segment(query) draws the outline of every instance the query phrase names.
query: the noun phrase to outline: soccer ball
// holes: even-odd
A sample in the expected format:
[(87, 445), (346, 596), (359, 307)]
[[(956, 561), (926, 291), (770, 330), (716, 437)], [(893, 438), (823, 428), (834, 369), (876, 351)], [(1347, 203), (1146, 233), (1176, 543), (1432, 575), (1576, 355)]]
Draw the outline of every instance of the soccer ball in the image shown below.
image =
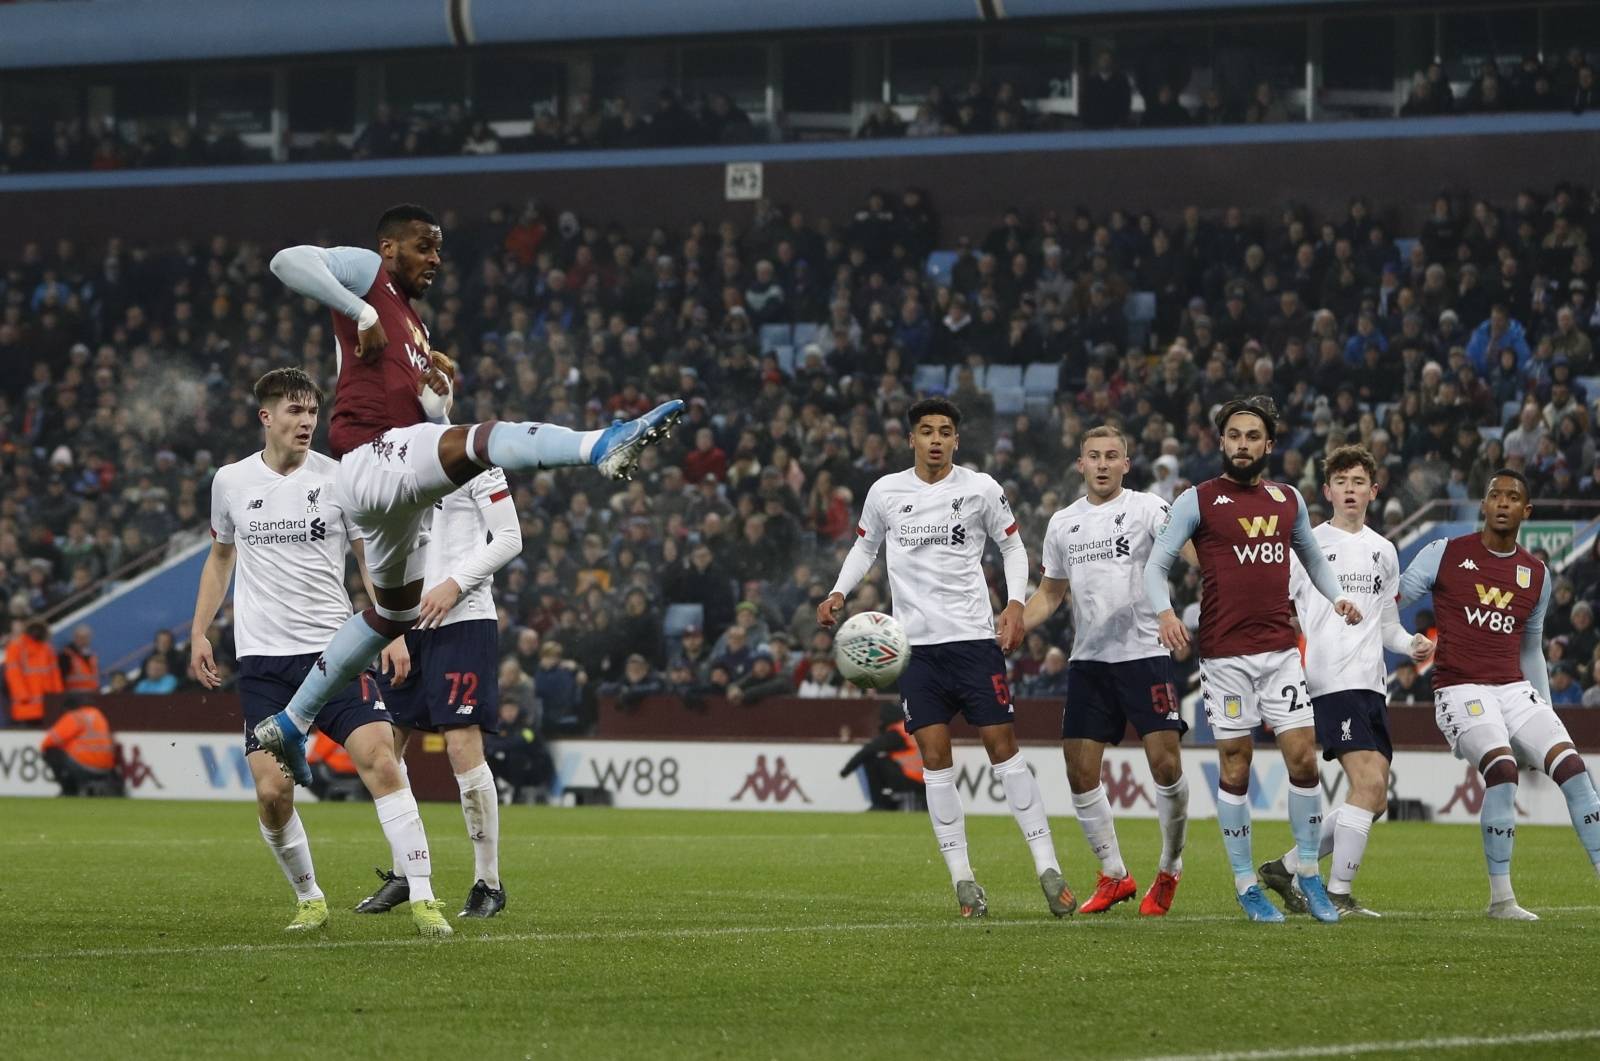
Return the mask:
[(834, 642), (835, 658), (839, 672), (845, 679), (862, 688), (882, 689), (894, 684), (905, 668), (910, 656), (910, 647), (903, 626), (890, 615), (873, 610), (854, 615), (840, 627)]

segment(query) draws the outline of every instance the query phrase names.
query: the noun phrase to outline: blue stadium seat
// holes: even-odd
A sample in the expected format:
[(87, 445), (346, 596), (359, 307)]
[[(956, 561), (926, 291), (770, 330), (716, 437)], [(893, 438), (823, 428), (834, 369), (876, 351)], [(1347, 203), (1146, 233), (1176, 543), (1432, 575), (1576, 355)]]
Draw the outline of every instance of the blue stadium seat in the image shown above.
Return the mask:
[(994, 365), (988, 367), (985, 377), (984, 386), (993, 391), (1016, 389), (1024, 389), (1023, 376), (1023, 370), (1021, 366), (1011, 365)]
[(1025, 412), (1036, 421), (1045, 421), (1049, 419), (1054, 405), (1054, 395), (1030, 394), (1025, 389)]
[(925, 266), (925, 277), (937, 284), (949, 284), (953, 267), (959, 258), (958, 252), (947, 250), (936, 250), (931, 252)]
[(1053, 362), (1038, 362), (1027, 365), (1023, 377), (1023, 387), (1030, 398), (1045, 396), (1052, 398), (1058, 389), (1059, 383), (1060, 366)]
[(821, 329), (816, 323), (800, 323), (793, 326), (793, 344), (797, 349), (802, 348), (808, 343), (815, 342)]
[(1403, 265), (1408, 262), (1412, 247), (1419, 242), (1416, 238), (1405, 237), (1407, 238), (1398, 238), (1393, 240), (1395, 246), (1401, 263)]
[(1000, 388), (992, 387), (988, 388), (994, 402), (996, 416), (1015, 416), (1022, 413), (1026, 410), (1026, 395), (1021, 386)]
[(1518, 417), (1523, 403), (1519, 400), (1511, 400), (1503, 403), (1501, 420), (1502, 424), (1508, 423)]
[(1600, 395), (1600, 375), (1587, 375), (1575, 377), (1575, 381), (1584, 388), (1588, 400), (1592, 401)]
[(792, 333), (791, 326), (785, 323), (772, 323), (761, 326), (760, 337), (761, 347), (763, 351), (771, 350), (777, 347), (791, 344)]
[(779, 367), (786, 377), (790, 377), (794, 374), (795, 358), (795, 349), (792, 345), (785, 344), (772, 347), (768, 350), (775, 355)]
[(1156, 312), (1156, 295), (1152, 292), (1131, 292), (1124, 303), (1124, 316), (1127, 323), (1127, 342), (1129, 349), (1143, 349), (1148, 342)]
[[(986, 389), (987, 365), (971, 366), (974, 378), (974, 386), (980, 390)], [(957, 386), (960, 369), (967, 366), (958, 364), (950, 366), (948, 373), (947, 392), (954, 392)]]
[(946, 383), (946, 371), (943, 365), (931, 364), (925, 364), (917, 366), (913, 376), (913, 388), (915, 393), (919, 395), (930, 394), (937, 394), (941, 395), (947, 392)]
[(666, 638), (674, 640), (680, 639), (687, 628), (692, 625), (704, 627), (704, 606), (696, 603), (676, 603), (668, 605), (663, 620), (663, 633)]

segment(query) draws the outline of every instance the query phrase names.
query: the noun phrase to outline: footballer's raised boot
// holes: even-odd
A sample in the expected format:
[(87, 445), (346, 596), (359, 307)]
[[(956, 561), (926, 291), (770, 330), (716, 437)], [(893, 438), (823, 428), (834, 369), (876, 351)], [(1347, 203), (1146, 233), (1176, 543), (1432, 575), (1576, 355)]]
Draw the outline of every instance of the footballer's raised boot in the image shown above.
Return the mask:
[(1537, 915), (1521, 907), (1514, 898), (1491, 902), (1486, 915), (1492, 919), (1519, 921), (1535, 921), (1539, 920)]
[(415, 900), (409, 904), (414, 924), (420, 936), (434, 938), (450, 937), (454, 932), (443, 913), (444, 906), (443, 901), (437, 899)]
[(1088, 914), (1105, 912), (1115, 905), (1133, 898), (1137, 892), (1137, 886), (1130, 874), (1116, 879), (1101, 873), (1098, 878), (1093, 894), (1079, 908), (1079, 913)]
[(1075, 897), (1067, 885), (1058, 869), (1046, 869), (1038, 878), (1051, 913), (1058, 918), (1070, 917), (1078, 907)]
[(1139, 910), (1140, 916), (1164, 916), (1170, 911), (1177, 887), (1180, 880), (1180, 875), (1161, 871), (1143, 898)]
[(1350, 894), (1329, 892), (1329, 898), (1341, 918), (1350, 917), (1381, 918), (1381, 914), (1364, 906)]
[(329, 915), (326, 899), (303, 899), (298, 902), (296, 916), (284, 930), (288, 932), (307, 932), (322, 928), (326, 925)]
[(957, 883), (956, 891), (961, 918), (976, 919), (985, 917), (987, 913), (987, 904), (985, 891), (973, 880), (965, 880)]
[(1339, 913), (1331, 901), (1319, 875), (1314, 874), (1307, 876), (1299, 876), (1297, 882), (1301, 892), (1305, 898), (1307, 909), (1311, 916), (1320, 922), (1336, 924), (1339, 920)]
[(461, 910), (458, 914), (458, 918), (487, 918), (495, 916), (506, 907), (506, 898), (503, 886), (498, 888), (490, 888), (483, 879), (479, 879), (474, 884)]
[(615, 423), (605, 429), (593, 448), (590, 458), (603, 476), (614, 480), (631, 479), (644, 449), (667, 438), (682, 416), (685, 404), (679, 399), (672, 399), (630, 421)]
[(1281, 860), (1273, 860), (1259, 866), (1259, 876), (1263, 884), (1279, 895), (1283, 903), (1285, 911), (1292, 914), (1301, 914), (1309, 912), (1306, 899), (1297, 886), (1295, 874), (1289, 871)]
[(409, 884), (405, 877), (383, 869), (376, 869), (376, 873), (382, 883), (377, 891), (362, 900), (355, 908), (356, 913), (385, 913), (410, 900), (410, 891)]
[(1250, 921), (1265, 923), (1282, 923), (1285, 919), (1283, 914), (1268, 900), (1257, 883), (1237, 895), (1237, 900)]
[(262, 748), (276, 760), (283, 773), (298, 785), (309, 787), (313, 781), (305, 753), (306, 735), (299, 730), (285, 709), (258, 723), (253, 730), (253, 735)]

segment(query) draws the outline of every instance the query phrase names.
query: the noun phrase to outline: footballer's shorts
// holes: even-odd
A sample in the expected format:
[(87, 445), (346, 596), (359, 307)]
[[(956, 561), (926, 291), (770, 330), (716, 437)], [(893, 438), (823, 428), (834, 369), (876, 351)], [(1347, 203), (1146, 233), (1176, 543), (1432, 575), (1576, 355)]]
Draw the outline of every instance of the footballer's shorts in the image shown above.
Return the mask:
[(1523, 765), (1543, 770), (1549, 750), (1560, 744), (1572, 742), (1568, 732), (1553, 708), (1541, 699), (1531, 684), (1526, 680), (1502, 685), (1458, 684), (1435, 689), (1436, 724), (1449, 742), (1453, 753), (1478, 768), (1484, 755), (1495, 748), (1510, 747)]
[(472, 725), (490, 733), (498, 733), (498, 621), (490, 619), (464, 621), (428, 630), (412, 630), (405, 635), (412, 667), (406, 681), (398, 686), (385, 682), (385, 698), (396, 724), (429, 732)]
[[(238, 659), (238, 688), (244, 722), (244, 741), (246, 754), (263, 750), (252, 732), (256, 725), (285, 708), (312, 668), (322, 656), (319, 652), (289, 656), (246, 656)], [(336, 693), (321, 709), (314, 722), (318, 729), (341, 745), (361, 726), (374, 722), (391, 723), (375, 673), (367, 671)]]
[(440, 438), (452, 425), (429, 422), (391, 430), (342, 456), (337, 481), (340, 499), (355, 528), (355, 535), (365, 541), (365, 560), (374, 585), (391, 589), (424, 579), (423, 545), (427, 543), (434, 503), (459, 488), (446, 476), (438, 452)]
[(994, 638), (987, 639), (912, 646), (911, 657), (898, 682), (902, 710), (908, 734), (928, 725), (948, 724), (959, 714), (974, 728), (1014, 722), (1014, 708), (1007, 678), (1006, 660)]
[(1119, 662), (1076, 660), (1069, 663), (1067, 696), (1062, 715), (1062, 739), (1085, 739), (1105, 744), (1119, 745), (1130, 723), (1141, 738), (1157, 732), (1173, 731), (1181, 735), (1189, 729), (1180, 714), (1170, 655)]
[(1393, 758), (1392, 742), (1387, 723), (1387, 696), (1372, 690), (1342, 690), (1313, 697), (1313, 709), (1317, 738), (1324, 760), (1333, 761), (1346, 752), (1366, 750), (1378, 752), (1391, 762)]
[(1201, 658), (1199, 666), (1202, 696), (1208, 722), (1219, 740), (1247, 737), (1263, 722), (1278, 733), (1314, 725), (1313, 711), (1300, 654), (1296, 648), (1272, 652), (1215, 658)]

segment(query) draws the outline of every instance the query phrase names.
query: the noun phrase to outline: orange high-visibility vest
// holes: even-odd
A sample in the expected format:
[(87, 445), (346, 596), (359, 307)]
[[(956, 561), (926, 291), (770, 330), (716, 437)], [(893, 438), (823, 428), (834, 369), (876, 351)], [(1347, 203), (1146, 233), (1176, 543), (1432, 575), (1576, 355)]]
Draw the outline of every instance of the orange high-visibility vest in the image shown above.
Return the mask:
[(910, 779), (920, 783), (924, 781), (924, 770), (922, 757), (915, 741), (907, 732), (903, 722), (896, 722), (889, 727), (890, 731), (898, 733), (904, 744), (901, 749), (890, 754), (890, 758), (895, 761), (905, 775)]
[(327, 766), (336, 774), (353, 776), (357, 774), (357, 769), (353, 761), (344, 747), (319, 730), (314, 737), (312, 745), (307, 754), (308, 763), (326, 762)]
[(4, 659), (5, 678), (11, 701), (11, 717), (14, 722), (36, 722), (44, 717), (44, 696), (65, 691), (54, 651), (48, 643), (36, 640), (24, 634), (14, 639), (7, 647)]
[(41, 751), (59, 747), (72, 759), (86, 769), (104, 771), (114, 769), (115, 753), (108, 720), (97, 707), (88, 706), (75, 709), (61, 716), (46, 734), (41, 744)]
[(92, 652), (82, 653), (74, 646), (69, 645), (61, 654), (66, 665), (62, 668), (63, 674), (64, 691), (69, 694), (95, 694), (99, 692), (100, 685), (97, 655)]

